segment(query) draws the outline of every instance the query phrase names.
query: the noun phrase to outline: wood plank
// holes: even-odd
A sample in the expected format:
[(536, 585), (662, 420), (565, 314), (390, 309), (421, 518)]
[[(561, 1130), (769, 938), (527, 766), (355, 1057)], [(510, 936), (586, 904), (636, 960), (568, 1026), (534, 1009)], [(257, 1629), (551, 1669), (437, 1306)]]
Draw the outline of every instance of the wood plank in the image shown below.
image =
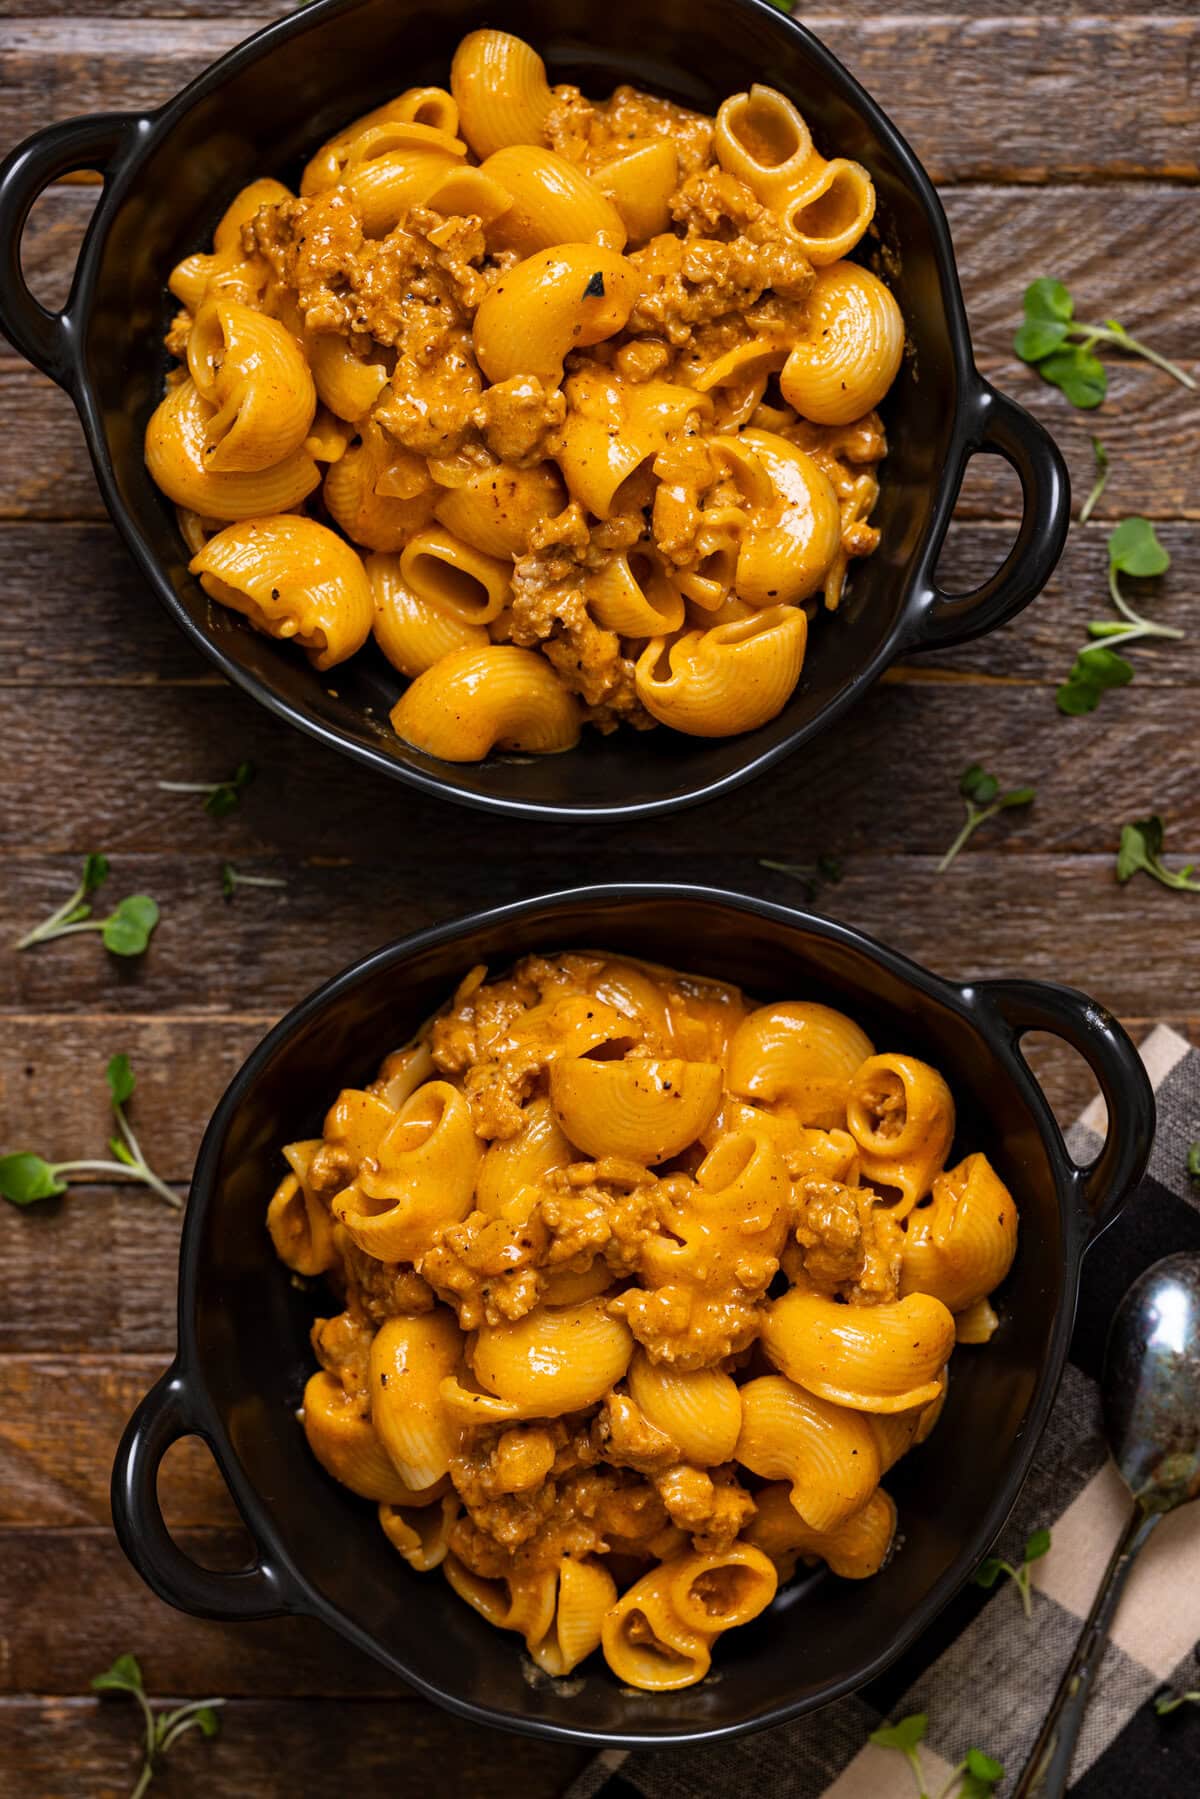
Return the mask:
[[(0, 615), (0, 686), (31, 690), (67, 686), (106, 688), (113, 686), (223, 685), (222, 677), (184, 638), (147, 588), (113, 529), (100, 523), (14, 523), (0, 526), (0, 582), (10, 602)], [(1095, 522), (1071, 533), (1062, 563), (1041, 597), (1007, 629), (970, 644), (912, 661), (913, 679), (935, 669), (996, 679), (1051, 683), (1063, 678), (1084, 638), (1087, 619), (1107, 613), (1107, 523)], [(1200, 534), (1195, 525), (1165, 525), (1158, 532), (1173, 561), (1168, 575), (1157, 583), (1127, 584), (1136, 604), (1157, 622), (1187, 630), (1200, 577)], [(967, 591), (983, 581), (1004, 561), (1014, 526), (959, 516), (947, 542), (938, 577), (947, 591)], [(1138, 680), (1146, 686), (1189, 687), (1200, 683), (1200, 633), (1173, 644), (1144, 644), (1137, 652)], [(68, 572), (83, 569), (88, 573), (85, 604)]]
[[(115, 859), (107, 895), (150, 890), (171, 908), (143, 965), (107, 966), (92, 935), (31, 949), (0, 970), (0, 1004), (43, 1007), (46, 978), (86, 981), (93, 966), (130, 993), (153, 994), (160, 966), (183, 981), (175, 1006), (207, 1005), (219, 972), (235, 980), (237, 965), (180, 966), (216, 918), (223, 938), (235, 934), (264, 956), (263, 978), (271, 991), (272, 932), (292, 926), (320, 933), (326, 910), (349, 947), (369, 942), (395, 913), (397, 892), (415, 889), (413, 919), (528, 887), (557, 868), (578, 878), (681, 872), (686, 853), (733, 871), (760, 856), (794, 859), (828, 850), (847, 857), (940, 854), (959, 822), (958, 775), (967, 762), (980, 759), (1008, 780), (1037, 784), (1041, 803), (992, 827), (992, 842), (1014, 851), (1107, 852), (1115, 847), (1121, 823), (1155, 806), (1169, 821), (1179, 851), (1200, 835), (1194, 752), (1175, 691), (1143, 679), (1107, 695), (1094, 718), (1065, 719), (1054, 706), (1055, 666), (1045, 686), (936, 680), (884, 682), (857, 705), (848, 723), (758, 781), (706, 806), (614, 832), (605, 824), (553, 826), (475, 814), (363, 771), (290, 729), (230, 687), (126, 690), (119, 731), (95, 731), (95, 696), (85, 689), (63, 688), (41, 713), (16, 784), (22, 800), (0, 820), (0, 843), (13, 859), (0, 903), (0, 941), (13, 940), (69, 893), (73, 871), (47, 859), (103, 850)], [(206, 818), (195, 796), (159, 792), (157, 779), (220, 779), (246, 756), (260, 771), (238, 811), (221, 822)], [(279, 857), (256, 871), (289, 877), (288, 887), (219, 903), (220, 863)], [(0, 734), (17, 744), (30, 719), (25, 694), (0, 688)], [(865, 772), (889, 765), (927, 771), (919, 782), (872, 782)], [(177, 853), (177, 866), (131, 865), (129, 858)], [(421, 843), (419, 882), (404, 851)]]
[[(417, 1699), (398, 1716), (393, 1698), (290, 1701), (234, 1700), (223, 1709), (220, 1736), (207, 1742), (195, 1731), (179, 1742), (153, 1786), (168, 1799), (290, 1799), (301, 1791), (306, 1799), (342, 1799), (348, 1791), (363, 1799), (425, 1799), (432, 1789), (443, 1799), (508, 1799), (518, 1778), (523, 1799), (556, 1799), (590, 1758), (585, 1749), (512, 1737), (458, 1720)], [(77, 1799), (85, 1792), (100, 1799), (117, 1799), (130, 1791), (139, 1767), (138, 1724), (131, 1701), (22, 1697), (0, 1702), (0, 1734), (14, 1791), (47, 1799)]]
[[(16, 1525), (39, 1529), (110, 1524), (109, 1487), (113, 1459), (123, 1428), (138, 1403), (162, 1372), (164, 1357), (103, 1358), (84, 1353), (36, 1357), (0, 1355), (0, 1530)], [(165, 1517), (174, 1529), (238, 1529), (240, 1518), (209, 1452), (197, 1438), (187, 1438), (174, 1445), (162, 1462), (158, 1490)], [(165, 1264), (159, 1284), (170, 1287), (174, 1272)]]
[[(1188, 78), (1200, 21), (1160, 15), (1065, 18), (1051, 35), (1034, 17), (928, 17), (916, 34), (905, 16), (885, 14), (858, 20), (820, 12), (807, 21), (889, 111), (938, 181), (1042, 181), (1052, 174), (1078, 179), (1090, 174), (1192, 177), (1199, 171), (1195, 151), (1196, 98)], [(171, 19), (25, 18), (7, 22), (0, 74), (9, 95), (8, 131), (14, 138), (35, 130), (49, 117), (113, 107), (142, 108), (160, 104), (261, 21), (227, 16), (214, 20)], [(948, 67), (955, 69), (955, 105), (929, 105), (930, 84)]]
[[(0, 1603), (6, 1618), (21, 1620), (19, 1644), (9, 1637), (0, 1642), (0, 1692), (86, 1692), (91, 1677), (123, 1650), (132, 1649), (140, 1657), (155, 1691), (180, 1695), (388, 1694), (408, 1701), (410, 1689), (315, 1620), (286, 1618), (236, 1626), (181, 1615), (156, 1597), (133, 1570), (110, 1529), (12, 1529), (0, 1535)], [(178, 1546), (205, 1566), (232, 1569), (246, 1564), (248, 1546), (241, 1531), (177, 1531)], [(64, 1632), (61, 1620), (70, 1615), (73, 1629)], [(81, 1592), (89, 1596), (85, 1608), (77, 1603)], [(398, 1576), (408, 1574), (398, 1561)]]
[[(1043, 273), (1056, 273), (1075, 293), (1081, 316), (1100, 319), (1116, 311), (1129, 328), (1167, 356), (1184, 359), (1196, 351), (1189, 323), (1189, 262), (1184, 245), (1200, 221), (1200, 192), (1180, 184), (1116, 183), (1094, 186), (1000, 187), (985, 185), (946, 189), (944, 198), (978, 355), (1009, 359), (1013, 331), (1021, 316), (1021, 296), (1027, 283)], [(23, 239), (23, 264), (31, 288), (49, 306), (61, 306), (66, 298), (80, 244), (99, 189), (61, 184), (49, 189), (35, 205)], [(1140, 254), (1113, 262), (1112, 245), (1136, 240)]]

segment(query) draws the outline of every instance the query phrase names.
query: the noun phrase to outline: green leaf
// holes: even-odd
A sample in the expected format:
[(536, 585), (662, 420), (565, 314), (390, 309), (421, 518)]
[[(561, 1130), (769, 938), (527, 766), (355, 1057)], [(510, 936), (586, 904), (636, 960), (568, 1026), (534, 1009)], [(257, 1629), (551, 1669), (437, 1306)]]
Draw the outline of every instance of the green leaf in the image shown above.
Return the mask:
[(1107, 393), (1107, 377), (1102, 362), (1090, 352), (1076, 346), (1055, 351), (1037, 364), (1038, 371), (1046, 380), (1059, 387), (1071, 403), (1081, 410), (1093, 409), (1101, 404)]
[(115, 1159), (127, 1166), (132, 1167), (138, 1166), (136, 1160), (122, 1139), (114, 1136), (108, 1140), (108, 1146)]
[(960, 779), (960, 792), (966, 798), (979, 805), (986, 805), (996, 797), (999, 791), (999, 784), (995, 777), (985, 772), (981, 765), (973, 764), (965, 770)]
[(978, 1779), (995, 1783), (1004, 1777), (1004, 1768), (999, 1762), (978, 1749), (973, 1748), (968, 1750), (966, 1758), (967, 1770)]
[(1194, 1181), (1200, 1181), (1200, 1140), (1190, 1143), (1187, 1153), (1185, 1166), (1188, 1176)]
[(1042, 277), (1037, 279), (1026, 288), (1024, 296), (1024, 307), (1027, 319), (1068, 321), (1074, 317), (1074, 305), (1072, 297), (1065, 284), (1055, 279)]
[(221, 889), (224, 899), (228, 902), (232, 900), (236, 890), (237, 878), (233, 866), (228, 862), (222, 865), (221, 874)]
[(1163, 845), (1164, 829), (1162, 819), (1156, 814), (1147, 818), (1128, 824), (1122, 828), (1117, 861), (1117, 877), (1119, 882), (1126, 883), (1138, 870), (1149, 869), (1160, 853)]
[(1087, 647), (1078, 654), (1066, 681), (1056, 692), (1056, 702), (1060, 711), (1068, 715), (1077, 715), (1094, 711), (1102, 693), (1108, 689), (1125, 685), (1134, 678), (1133, 666), (1117, 653), (1099, 645)]
[(127, 1054), (119, 1053), (110, 1059), (105, 1070), (113, 1105), (118, 1106), (125, 1104), (135, 1091), (136, 1081)]
[(23, 1206), (66, 1192), (66, 1184), (59, 1179), (53, 1167), (32, 1152), (19, 1152), (0, 1158), (0, 1195), (17, 1205)]
[(204, 1736), (211, 1739), (219, 1733), (219, 1717), (217, 1712), (211, 1705), (198, 1708), (195, 1714), (195, 1720)]
[(907, 1716), (893, 1725), (884, 1725), (871, 1732), (869, 1741), (877, 1746), (895, 1749), (907, 1754), (915, 1750), (924, 1738), (927, 1727), (927, 1714), (920, 1713)]
[(1049, 1528), (1042, 1527), (1032, 1533), (1027, 1540), (1024, 1552), (1024, 1560), (1026, 1564), (1031, 1563), (1044, 1557), (1050, 1549), (1052, 1540)]
[(1067, 338), (1068, 326), (1056, 320), (1042, 319), (1027, 319), (1017, 330), (1014, 336), (1013, 345), (1016, 355), (1026, 363), (1037, 364), (1062, 346)]
[(1166, 571), (1170, 563), (1170, 556), (1158, 539), (1150, 521), (1140, 516), (1133, 516), (1120, 522), (1110, 534), (1108, 544), (1110, 567), (1115, 571), (1135, 577), (1154, 577)]
[(128, 957), (138, 956), (144, 953), (160, 915), (157, 903), (147, 895), (132, 895), (123, 900), (104, 923), (102, 933), (104, 944), (112, 953)]
[(138, 1661), (132, 1654), (123, 1654), (118, 1656), (109, 1669), (91, 1679), (91, 1687), (97, 1691), (117, 1690), (135, 1692), (144, 1690), (142, 1675)]
[(109, 862), (103, 853), (91, 853), (86, 858), (83, 866), (82, 883), (84, 895), (94, 893), (109, 876)]
[(992, 1589), (1005, 1571), (1001, 1560), (994, 1557), (988, 1557), (980, 1566), (973, 1577), (974, 1584), (985, 1589)]
[(1006, 791), (999, 799), (999, 805), (1004, 808), (1020, 807), (1033, 803), (1036, 796), (1036, 789), (1030, 785)]

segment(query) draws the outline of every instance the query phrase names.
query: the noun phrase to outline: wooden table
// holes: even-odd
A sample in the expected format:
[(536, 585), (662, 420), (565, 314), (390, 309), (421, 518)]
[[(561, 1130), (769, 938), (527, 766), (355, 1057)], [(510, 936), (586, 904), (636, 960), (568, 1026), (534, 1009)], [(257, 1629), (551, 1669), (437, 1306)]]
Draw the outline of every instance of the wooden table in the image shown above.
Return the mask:
[[(164, 919), (144, 962), (120, 965), (90, 936), (0, 958), (0, 1146), (94, 1156), (108, 1135), (104, 1062), (127, 1050), (140, 1077), (134, 1115), (155, 1167), (182, 1187), (210, 1109), (249, 1048), (287, 1007), (336, 968), (395, 934), (535, 889), (613, 876), (711, 880), (794, 901), (798, 890), (758, 861), (839, 855), (846, 877), (821, 903), (946, 973), (1048, 975), (1091, 990), (1137, 1033), (1164, 1017), (1200, 1040), (1200, 901), (1113, 877), (1120, 824), (1157, 808), (1168, 820), (1171, 848), (1200, 852), (1198, 761), (1200, 400), (1145, 365), (1110, 361), (1110, 398), (1100, 414), (1080, 414), (1011, 357), (1023, 286), (1041, 273), (1066, 279), (1089, 317), (1114, 313), (1168, 356), (1194, 360), (1197, 106), (1200, 23), (1176, 0), (1144, 18), (1097, 16), (1079, 0), (1032, 0), (1021, 16), (976, 0), (950, 18), (930, 0), (910, 0), (904, 18), (852, 1), (809, 21), (889, 110), (943, 188), (982, 367), (1055, 429), (1081, 496), (1091, 482), (1090, 432), (1103, 436), (1114, 474), (1093, 523), (1076, 528), (1046, 596), (1002, 636), (899, 670), (811, 753), (723, 803), (629, 831), (532, 829), (434, 804), (360, 772), (275, 722), (211, 673), (153, 604), (105, 517), (69, 401), (11, 353), (0, 359), (0, 632), (5, 792), (0, 938), (6, 944), (68, 894), (85, 851), (109, 853), (114, 895), (141, 889), (159, 898)], [(230, 1628), (177, 1615), (155, 1600), (125, 1562), (109, 1527), (108, 1474), (120, 1426), (173, 1351), (177, 1217), (141, 1189), (91, 1187), (27, 1213), (0, 1207), (0, 1790), (17, 1798), (126, 1792), (136, 1766), (133, 1710), (87, 1697), (89, 1678), (123, 1649), (139, 1654), (155, 1695), (227, 1695), (222, 1738), (180, 1746), (164, 1794), (277, 1795), (500, 1795), (519, 1779), (526, 1799), (558, 1794), (584, 1759), (574, 1750), (506, 1738), (447, 1719), (314, 1625), (289, 1622)], [(156, 104), (260, 23), (231, 0), (75, 0), (70, 18), (35, 3), (0, 25), (6, 142), (71, 112)], [(1130, 511), (1156, 519), (1174, 564), (1151, 603), (1155, 617), (1194, 628), (1182, 644), (1137, 651), (1137, 680), (1088, 720), (1060, 718), (1052, 699), (1092, 616), (1104, 610), (1107, 528)], [(206, 1453), (193, 1443), (173, 1450), (163, 1474), (167, 1511), (181, 1541), (202, 1560), (237, 1556), (237, 1521)], [(969, 477), (944, 572), (970, 586), (998, 563), (1014, 527), (1016, 488), (1002, 464), (980, 462)], [(958, 773), (977, 758), (1010, 782), (1036, 783), (1037, 805), (991, 826), (942, 880), (934, 864), (959, 825)], [(27, 240), (27, 266), (44, 297), (61, 300), (94, 189), (63, 184), (39, 202)], [(260, 771), (240, 810), (220, 824), (157, 779), (220, 779), (244, 756)], [(1038, 1061), (1062, 1117), (1089, 1094), (1086, 1074), (1061, 1047), (1042, 1046)], [(288, 883), (221, 902), (223, 861)]]

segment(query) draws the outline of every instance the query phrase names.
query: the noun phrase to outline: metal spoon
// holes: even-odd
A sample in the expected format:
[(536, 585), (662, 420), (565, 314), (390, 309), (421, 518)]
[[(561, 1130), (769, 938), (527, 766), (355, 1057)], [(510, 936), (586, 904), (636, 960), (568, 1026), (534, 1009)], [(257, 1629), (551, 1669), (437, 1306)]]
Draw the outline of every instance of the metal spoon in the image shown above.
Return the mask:
[(1132, 1514), (1116, 1548), (1047, 1717), (1014, 1792), (1013, 1799), (1062, 1799), (1090, 1694), (1125, 1583), (1136, 1558), (1165, 1514), (1200, 1497), (1200, 1253), (1187, 1252), (1170, 1255), (1149, 1268), (1126, 1293), (1113, 1319), (1106, 1344), (1102, 1382), (1105, 1431), (1110, 1450), (1135, 1502)]

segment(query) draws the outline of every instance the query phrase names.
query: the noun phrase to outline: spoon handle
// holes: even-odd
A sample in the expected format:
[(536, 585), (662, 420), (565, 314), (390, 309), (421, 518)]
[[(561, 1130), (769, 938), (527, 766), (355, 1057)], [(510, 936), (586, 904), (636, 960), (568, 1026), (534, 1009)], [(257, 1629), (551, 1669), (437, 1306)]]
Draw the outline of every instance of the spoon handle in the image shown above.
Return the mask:
[(1101, 1584), (1047, 1716), (1011, 1799), (1062, 1799), (1067, 1790), (1072, 1761), (1097, 1670), (1103, 1658), (1112, 1622), (1133, 1563), (1163, 1516), (1136, 1505), (1113, 1552)]

